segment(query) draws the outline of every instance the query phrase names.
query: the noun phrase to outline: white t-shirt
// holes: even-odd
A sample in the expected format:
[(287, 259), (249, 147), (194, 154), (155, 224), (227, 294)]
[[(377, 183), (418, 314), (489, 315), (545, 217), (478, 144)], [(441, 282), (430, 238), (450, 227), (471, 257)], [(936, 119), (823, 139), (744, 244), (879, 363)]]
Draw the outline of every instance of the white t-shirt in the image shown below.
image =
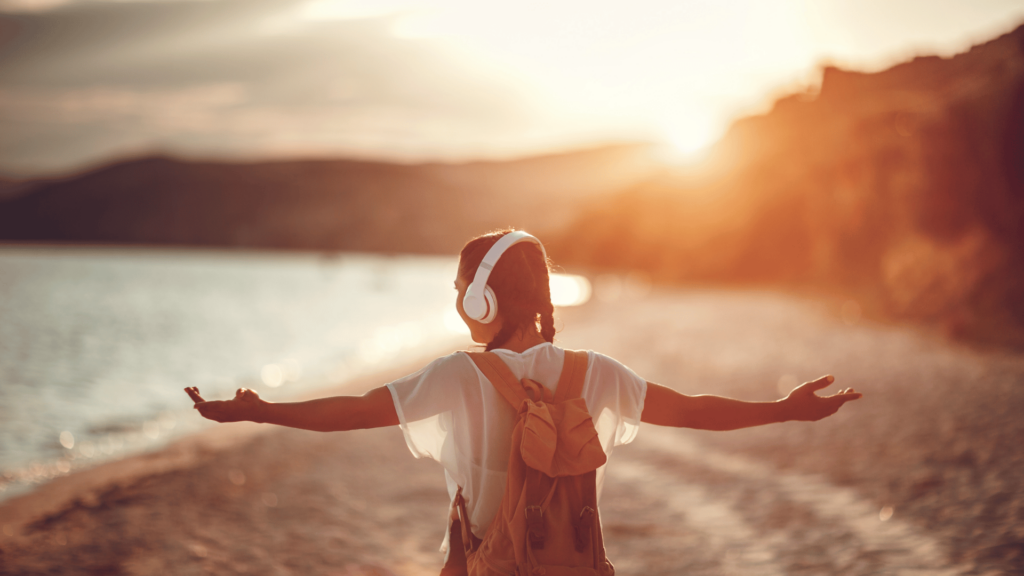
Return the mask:
[[(440, 462), (444, 468), (450, 497), (454, 500), (458, 487), (462, 486), (472, 533), (482, 538), (496, 514), (504, 493), (511, 438), (516, 412), (496, 390), (465, 352), (458, 352), (437, 359), (419, 371), (388, 384), (408, 447), (416, 458), (428, 457)], [(613, 447), (631, 442), (636, 435), (640, 424), (647, 382), (612, 358), (588, 350), (588, 367), (581, 395), (593, 419), (602, 447), (610, 458)], [(494, 350), (518, 379), (530, 378), (554, 392), (562, 369), (565, 350), (545, 342), (520, 353), (502, 349)], [(600, 497), (604, 466), (597, 470), (597, 492)], [(447, 551), (447, 535), (441, 551)]]

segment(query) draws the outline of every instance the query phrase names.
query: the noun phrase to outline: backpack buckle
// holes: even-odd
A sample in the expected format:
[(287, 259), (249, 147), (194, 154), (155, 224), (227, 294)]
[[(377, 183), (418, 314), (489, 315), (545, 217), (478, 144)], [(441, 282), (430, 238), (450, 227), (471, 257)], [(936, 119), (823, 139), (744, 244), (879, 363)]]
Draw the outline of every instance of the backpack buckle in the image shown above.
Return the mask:
[(525, 507), (525, 514), (526, 520), (528, 541), (531, 548), (536, 549), (543, 549), (546, 537), (546, 528), (543, 518), (543, 512), (540, 506), (533, 505)]
[(591, 540), (592, 529), (594, 522), (594, 511), (590, 506), (585, 506), (581, 512), (575, 527), (575, 548), (577, 552), (584, 552)]

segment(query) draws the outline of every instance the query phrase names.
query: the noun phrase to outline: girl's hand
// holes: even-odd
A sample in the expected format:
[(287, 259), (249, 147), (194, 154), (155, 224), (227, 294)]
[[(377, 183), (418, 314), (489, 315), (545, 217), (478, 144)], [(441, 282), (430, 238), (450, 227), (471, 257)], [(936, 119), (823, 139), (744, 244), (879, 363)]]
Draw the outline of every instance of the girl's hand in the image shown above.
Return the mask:
[(805, 383), (793, 389), (786, 398), (780, 401), (786, 408), (787, 420), (816, 421), (831, 415), (838, 411), (841, 406), (847, 402), (861, 398), (862, 394), (856, 392), (851, 388), (845, 389), (834, 395), (823, 397), (816, 395), (815, 391), (820, 390), (830, 385), (835, 380), (830, 374), (813, 381)]
[(234, 399), (227, 401), (205, 401), (199, 394), (198, 388), (192, 387), (184, 389), (195, 403), (195, 407), (203, 417), (219, 422), (253, 421), (260, 422), (260, 416), (263, 406), (268, 404), (259, 398), (258, 394), (252, 390), (244, 388), (238, 389)]

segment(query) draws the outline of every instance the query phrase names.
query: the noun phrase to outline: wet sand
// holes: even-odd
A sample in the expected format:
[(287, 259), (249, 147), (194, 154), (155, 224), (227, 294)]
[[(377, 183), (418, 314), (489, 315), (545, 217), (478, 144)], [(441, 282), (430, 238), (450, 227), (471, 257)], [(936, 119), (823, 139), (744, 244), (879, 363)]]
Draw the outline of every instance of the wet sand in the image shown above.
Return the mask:
[[(618, 449), (611, 459), (601, 508), (609, 553), (620, 574), (1024, 574), (1024, 417), (1024, 354), (972, 350), (911, 329), (862, 322), (852, 327), (840, 321), (839, 306), (762, 291), (664, 291), (560, 311), (560, 345), (598, 350), (621, 360), (646, 378), (691, 394), (715, 393), (753, 400), (776, 399), (780, 376), (804, 381), (828, 372), (866, 397), (820, 423), (792, 423), (723, 433), (643, 427), (635, 443)], [(250, 574), (417, 575), (438, 573), (447, 499), (440, 466), (411, 458), (398, 429), (323, 434), (253, 425), (223, 425), (156, 453), (74, 474), (0, 506), (0, 574)], [(418, 362), (347, 386), (354, 394), (413, 369)]]

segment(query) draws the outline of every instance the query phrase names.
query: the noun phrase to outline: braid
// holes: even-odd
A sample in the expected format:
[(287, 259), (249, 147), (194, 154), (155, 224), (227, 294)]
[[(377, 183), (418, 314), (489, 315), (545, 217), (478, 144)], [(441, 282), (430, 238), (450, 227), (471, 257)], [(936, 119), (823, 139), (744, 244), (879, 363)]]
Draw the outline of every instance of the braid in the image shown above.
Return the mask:
[(540, 324), (541, 328), (540, 332), (542, 337), (549, 343), (553, 343), (555, 334), (554, 320), (553, 316), (554, 308), (550, 296), (550, 291), (549, 287), (546, 291), (547, 295), (547, 304), (545, 308), (540, 314)]
[(490, 351), (505, 343), (507, 340), (513, 336), (520, 326), (520, 324), (512, 320), (512, 318), (506, 318), (506, 320), (503, 324), (502, 327), (487, 346), (486, 345), (485, 351)]

